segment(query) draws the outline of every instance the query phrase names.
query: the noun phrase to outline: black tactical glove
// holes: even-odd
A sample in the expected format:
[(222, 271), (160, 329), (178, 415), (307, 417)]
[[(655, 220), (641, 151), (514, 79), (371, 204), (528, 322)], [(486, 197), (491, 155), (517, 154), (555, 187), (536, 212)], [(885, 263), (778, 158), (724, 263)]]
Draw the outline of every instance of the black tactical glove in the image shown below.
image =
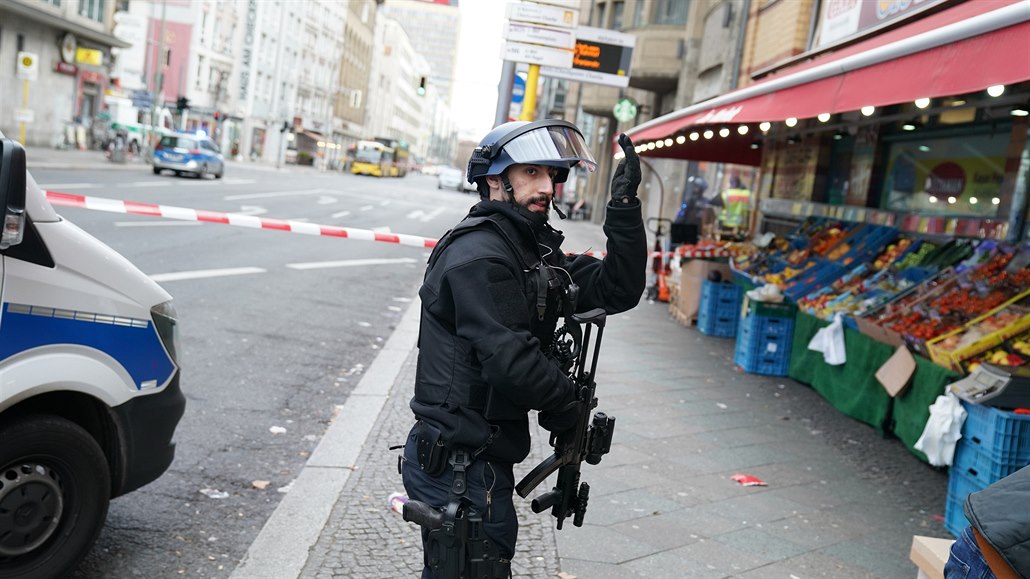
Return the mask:
[(567, 406), (555, 411), (541, 411), (538, 415), (538, 421), (541, 427), (556, 435), (570, 430), (575, 427), (581, 411), (581, 402), (570, 402)]
[(637, 189), (641, 180), (640, 162), (631, 139), (624, 134), (620, 134), (619, 143), (623, 150), (625, 156), (620, 162), (615, 171), (611, 187), (611, 199), (616, 206), (629, 205), (637, 198)]

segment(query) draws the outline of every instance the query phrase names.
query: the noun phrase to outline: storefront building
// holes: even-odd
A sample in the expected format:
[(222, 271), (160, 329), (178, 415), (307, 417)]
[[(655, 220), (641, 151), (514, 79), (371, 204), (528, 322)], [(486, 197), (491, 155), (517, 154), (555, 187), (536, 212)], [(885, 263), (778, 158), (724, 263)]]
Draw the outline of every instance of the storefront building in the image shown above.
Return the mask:
[[(743, 164), (760, 168), (755, 190), (763, 229), (772, 229), (810, 214), (829, 215), (896, 226), (917, 233), (1017, 240), (1027, 238), (1028, 110), (1030, 98), (1030, 4), (1018, 1), (976, 2), (860, 2), (856, 1), (823, 2), (802, 54), (789, 46), (799, 35), (782, 34), (779, 49), (762, 45), (761, 28), (789, 3), (766, 1), (752, 10), (744, 54), (781, 54), (780, 61), (742, 67), (742, 73), (759, 79), (748, 86), (642, 123), (627, 131), (644, 157)], [(802, 13), (796, 13), (793, 30), (802, 28)], [(780, 22), (781, 31), (792, 27)]]
[[(0, 125), (8, 137), (19, 138), (24, 125), (24, 141), (27, 146), (73, 146), (83, 148), (93, 145), (92, 127), (104, 112), (104, 95), (110, 86), (111, 47), (125, 48), (128, 44), (112, 35), (114, 3), (23, 0), (9, 0), (0, 5), (0, 61), (12, 64), (0, 83), (0, 101), (8, 104), (0, 110)], [(20, 62), (19, 55), (28, 57), (34, 64), (27, 78), (16, 74), (13, 63)]]

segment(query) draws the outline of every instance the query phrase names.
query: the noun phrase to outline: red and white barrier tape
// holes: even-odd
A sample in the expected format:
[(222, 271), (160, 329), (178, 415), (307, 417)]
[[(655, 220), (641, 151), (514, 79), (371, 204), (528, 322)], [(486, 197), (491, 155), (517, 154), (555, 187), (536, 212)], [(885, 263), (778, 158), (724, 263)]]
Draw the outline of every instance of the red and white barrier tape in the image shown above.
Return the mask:
[[(265, 218), (250, 215), (145, 203), (50, 191), (45, 191), (46, 198), (54, 205), (86, 209), (106, 212), (139, 215), (179, 220), (223, 224), (249, 228), (274, 230), (311, 235), (384, 242), (433, 249), (439, 240), (404, 234), (383, 233), (369, 230), (314, 224), (306, 222)], [(725, 254), (714, 248), (710, 250), (688, 252), (690, 257), (717, 257)], [(682, 251), (650, 252), (648, 257), (685, 255)], [(577, 255), (604, 257), (606, 252), (585, 251)]]
[(368, 230), (316, 224), (298, 221), (263, 218), (249, 215), (118, 200), (99, 197), (86, 196), (50, 191), (45, 191), (48, 200), (55, 205), (116, 213), (151, 216), (178, 220), (217, 223), (251, 228), (277, 230), (310, 235), (334, 237), (383, 242), (427, 248), (432, 248), (438, 243), (436, 239), (404, 234), (385, 233)]

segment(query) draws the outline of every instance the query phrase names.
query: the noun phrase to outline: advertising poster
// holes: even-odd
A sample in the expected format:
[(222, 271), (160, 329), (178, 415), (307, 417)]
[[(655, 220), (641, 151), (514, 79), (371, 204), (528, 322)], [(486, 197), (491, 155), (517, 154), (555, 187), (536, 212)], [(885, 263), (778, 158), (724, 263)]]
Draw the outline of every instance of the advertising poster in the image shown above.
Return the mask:
[(807, 136), (797, 144), (782, 144), (778, 151), (778, 158), (773, 190), (773, 198), (782, 199), (803, 200), (807, 201), (811, 199), (818, 159), (818, 145), (816, 136)]
[(865, 206), (867, 199), (875, 157), (878, 134), (878, 127), (870, 125), (858, 129), (855, 140), (845, 204), (853, 206)]

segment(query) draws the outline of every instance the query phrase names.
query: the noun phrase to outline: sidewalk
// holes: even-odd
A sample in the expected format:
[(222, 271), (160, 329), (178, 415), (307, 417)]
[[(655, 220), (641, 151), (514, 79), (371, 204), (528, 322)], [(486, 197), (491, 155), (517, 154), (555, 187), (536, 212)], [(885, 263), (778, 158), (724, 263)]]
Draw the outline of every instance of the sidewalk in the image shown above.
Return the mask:
[[(583, 479), (591, 484), (591, 499), (584, 526), (555, 530), (552, 516), (530, 512), (528, 501), (515, 498), (520, 511), (519, 551), (513, 565), (514, 576), (580, 578), (789, 577), (915, 577), (917, 569), (907, 558), (913, 534), (949, 537), (942, 524), (948, 476), (920, 462), (897, 440), (887, 439), (833, 409), (814, 391), (789, 379), (746, 374), (733, 369), (733, 340), (707, 337), (670, 319), (665, 304), (642, 302), (635, 310), (609, 319), (598, 365), (598, 408), (618, 418), (612, 451), (598, 466), (583, 466)], [(404, 490), (397, 469), (397, 452), (386, 447), (402, 443), (413, 419), (408, 408), (414, 376), (418, 312), (416, 300), (333, 424), (232, 577), (239, 579), (417, 577), (422, 564), (418, 529), (386, 508), (388, 494)], [(568, 250), (604, 249), (599, 226), (575, 222), (561, 224), (569, 237)], [(518, 478), (545, 456), (546, 435), (539, 431), (532, 456), (515, 470)], [(755, 475), (769, 486), (744, 487), (728, 478), (737, 473)]]
[[(128, 158), (125, 163), (116, 163), (109, 161), (104, 151), (69, 149), (57, 149), (46, 147), (31, 147), (26, 150), (26, 160), (27, 168), (31, 171), (41, 169), (82, 170), (109, 170), (146, 171), (150, 169), (150, 165), (142, 155)], [(296, 165), (285, 165), (281, 168), (277, 168), (273, 165), (256, 162), (248, 162), (225, 159), (226, 167), (239, 167), (256, 170), (279, 172), (289, 172), (296, 169), (305, 170), (313, 170), (309, 167), (303, 167)]]

